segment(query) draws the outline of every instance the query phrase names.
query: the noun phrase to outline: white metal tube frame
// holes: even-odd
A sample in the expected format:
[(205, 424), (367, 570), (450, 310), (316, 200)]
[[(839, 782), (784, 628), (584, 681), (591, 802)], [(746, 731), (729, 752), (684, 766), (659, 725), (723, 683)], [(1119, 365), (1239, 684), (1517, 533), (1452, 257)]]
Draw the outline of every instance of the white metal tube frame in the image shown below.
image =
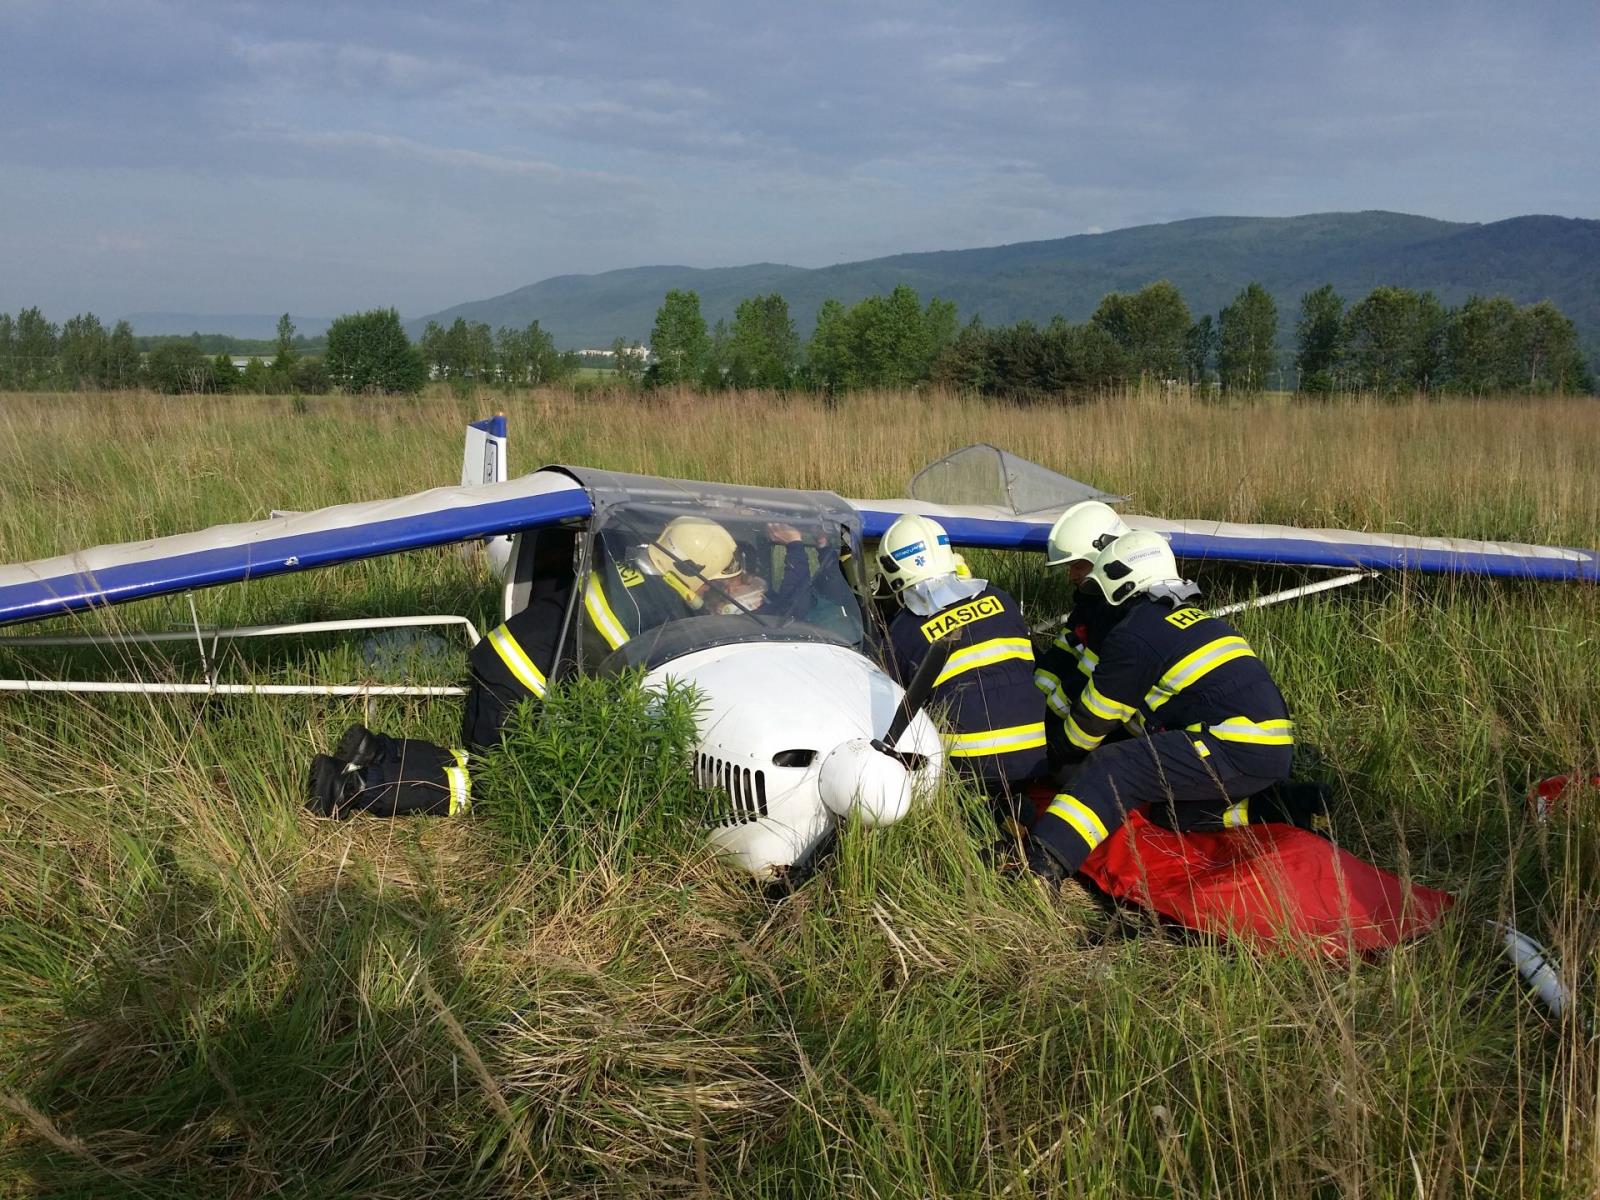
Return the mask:
[(202, 683), (85, 681), (0, 679), (0, 692), (47, 693), (185, 695), (356, 696), (370, 699), (377, 696), (445, 697), (466, 695), (466, 689), (456, 686), (431, 686), (356, 684), (347, 685), (225, 684), (213, 679), (205, 639), (210, 638), (211, 655), (223, 640), (407, 627), (461, 626), (471, 647), (482, 639), (471, 619), (455, 615), (422, 615), (418, 616), (364, 618), (199, 630), (198, 623), (189, 631), (130, 631), (104, 634), (0, 636), (0, 645), (20, 648), (144, 644), (195, 640), (198, 644), (208, 679)]

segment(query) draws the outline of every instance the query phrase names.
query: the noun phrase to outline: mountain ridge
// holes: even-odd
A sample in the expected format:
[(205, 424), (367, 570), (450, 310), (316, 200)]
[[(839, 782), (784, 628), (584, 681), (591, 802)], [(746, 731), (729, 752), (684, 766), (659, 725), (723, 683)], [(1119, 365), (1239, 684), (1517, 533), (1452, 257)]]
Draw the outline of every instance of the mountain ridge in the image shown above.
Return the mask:
[(660, 263), (599, 273), (553, 276), (487, 299), (466, 302), (406, 322), (415, 337), (431, 319), (447, 325), (456, 318), (522, 327), (537, 318), (562, 347), (607, 347), (616, 336), (647, 342), (656, 309), (670, 287), (698, 290), (708, 324), (731, 317), (738, 300), (776, 290), (786, 296), (801, 336), (809, 335), (820, 302), (831, 297), (847, 304), (905, 282), (926, 300), (937, 296), (956, 302), (963, 322), (976, 314), (992, 325), (1028, 319), (1042, 323), (1058, 313), (1073, 321), (1086, 320), (1107, 291), (1131, 291), (1163, 277), (1178, 286), (1195, 317), (1216, 312), (1250, 281), (1259, 280), (1278, 300), (1282, 337), (1289, 339), (1301, 294), (1329, 282), (1351, 303), (1382, 283), (1432, 290), (1447, 304), (1458, 304), (1474, 292), (1509, 295), (1520, 304), (1550, 298), (1574, 320), (1589, 357), (1600, 358), (1600, 220), (1532, 214), (1491, 222), (1454, 222), (1381, 209), (1281, 217), (1207, 216), (1109, 231), (954, 250), (923, 250), (809, 269), (768, 262), (710, 269)]

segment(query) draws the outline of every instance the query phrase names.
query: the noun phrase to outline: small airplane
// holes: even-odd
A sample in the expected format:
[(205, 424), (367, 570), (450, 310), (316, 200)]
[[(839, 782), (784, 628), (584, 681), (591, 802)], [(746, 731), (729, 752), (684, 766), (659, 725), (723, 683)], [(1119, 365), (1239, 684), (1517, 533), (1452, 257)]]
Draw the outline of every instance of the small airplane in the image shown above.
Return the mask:
[[(648, 682), (671, 677), (694, 685), (704, 702), (694, 766), (698, 781), (727, 800), (710, 820), (710, 839), (719, 851), (759, 877), (802, 869), (851, 812), (875, 824), (895, 820), (935, 784), (945, 764), (939, 733), (922, 709), (933, 674), (904, 690), (869, 656), (866, 634), (871, 590), (868, 548), (902, 512), (939, 519), (959, 548), (1042, 549), (1053, 521), (1065, 507), (1084, 499), (1123, 500), (989, 445), (968, 446), (922, 469), (899, 500), (843, 499), (834, 493), (677, 480), (560, 464), (508, 479), (506, 418), (498, 416), (468, 426), (462, 485), (81, 551), (0, 568), (0, 625), (23, 623), (426, 547), (481, 541), (503, 578), (502, 611), (510, 617), (554, 579), (568, 586), (568, 626), (599, 580), (593, 566), (614, 544), (682, 515), (708, 516), (727, 527), (751, 560), (771, 551), (763, 531), (782, 524), (804, 537), (813, 569), (833, 576), (809, 612), (779, 619), (748, 611), (704, 613), (649, 629), (580, 669), (600, 673), (643, 668)], [(1222, 609), (1274, 603), (1397, 570), (1600, 583), (1600, 554), (1592, 550), (1129, 515), (1129, 526), (1161, 531), (1181, 560), (1336, 569), (1344, 573)], [(197, 640), (208, 677), (201, 683), (27, 679), (0, 680), (0, 692), (184, 692), (196, 694), (454, 695), (461, 688), (366, 685), (226, 684), (213, 679), (207, 649), (224, 639), (410, 625), (460, 625), (474, 644), (479, 633), (464, 616), (440, 614), (202, 631), (190, 598), (191, 629), (0, 638), (9, 646)]]

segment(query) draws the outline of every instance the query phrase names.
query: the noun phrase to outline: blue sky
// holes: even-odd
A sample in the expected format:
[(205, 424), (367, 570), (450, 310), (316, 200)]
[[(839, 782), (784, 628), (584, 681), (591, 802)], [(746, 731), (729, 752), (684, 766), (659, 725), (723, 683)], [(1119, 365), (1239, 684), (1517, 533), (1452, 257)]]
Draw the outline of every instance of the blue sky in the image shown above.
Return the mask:
[(325, 315), (391, 303), (410, 317), (559, 274), (650, 264), (728, 265), (767, 260), (810, 267), (904, 251), (991, 245), (1212, 214), (1278, 215), (1375, 207), (1481, 222), (1531, 212), (1600, 217), (1600, 105), (1595, 84), (1600, 4), (1209, 4), (1205, 3), (595, 4), (217, 2), (0, 0), (0, 310), (38, 303), (57, 321), (77, 311), (283, 312)]

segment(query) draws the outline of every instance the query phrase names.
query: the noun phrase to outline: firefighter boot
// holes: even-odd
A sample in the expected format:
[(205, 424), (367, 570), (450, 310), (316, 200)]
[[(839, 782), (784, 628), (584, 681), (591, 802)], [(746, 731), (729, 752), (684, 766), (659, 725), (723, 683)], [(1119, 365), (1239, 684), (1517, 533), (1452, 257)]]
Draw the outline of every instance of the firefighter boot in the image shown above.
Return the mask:
[(306, 808), (315, 815), (335, 819), (345, 819), (355, 810), (351, 802), (363, 787), (360, 771), (352, 764), (329, 755), (316, 755), (313, 760), (308, 776)]
[(355, 724), (345, 730), (332, 756), (360, 770), (364, 769), (382, 756), (383, 746), (378, 736), (361, 724)]

